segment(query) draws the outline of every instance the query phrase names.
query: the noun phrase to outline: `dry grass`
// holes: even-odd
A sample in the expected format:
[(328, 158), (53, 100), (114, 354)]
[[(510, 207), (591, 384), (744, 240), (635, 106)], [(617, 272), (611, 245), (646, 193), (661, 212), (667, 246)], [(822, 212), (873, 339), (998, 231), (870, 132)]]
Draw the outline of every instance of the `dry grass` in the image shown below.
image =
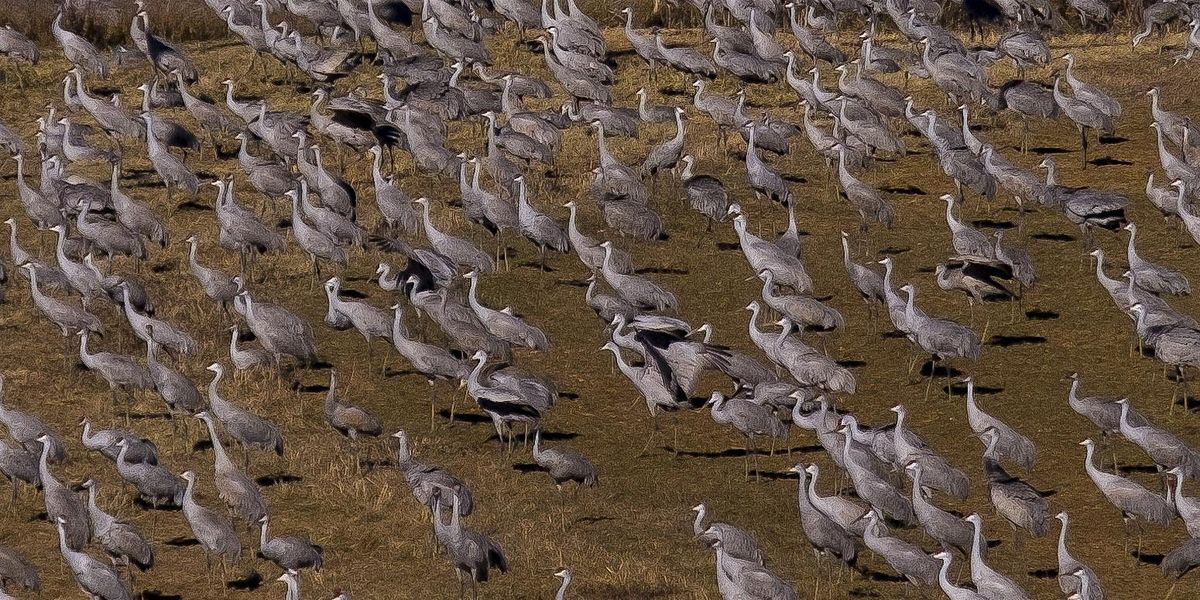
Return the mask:
[[(600, 469), (603, 484), (564, 503), (569, 528), (559, 531), (559, 501), (547, 476), (513, 468), (531, 462), (526, 449), (504, 458), (487, 423), (469, 418), (428, 431), (427, 385), (417, 376), (380, 374), (365, 368), (361, 337), (320, 326), (326, 303), (321, 288), (310, 289), (308, 264), (296, 248), (261, 261), (267, 280), (253, 287), (257, 296), (287, 305), (315, 323), (321, 355), (340, 370), (343, 396), (378, 413), (390, 429), (408, 429), (417, 458), (445, 466), (469, 481), (479, 502), (468, 524), (492, 534), (506, 547), (513, 570), (485, 585), (491, 598), (552, 598), (558, 565), (572, 566), (580, 598), (717, 598), (711, 555), (692, 541), (689, 506), (707, 500), (716, 518), (755, 530), (779, 574), (810, 590), (817, 567), (795, 517), (795, 481), (781, 475), (795, 461), (818, 461), (826, 474), (835, 472), (808, 433), (792, 432), (793, 456), (760, 457), (764, 480), (744, 481), (739, 435), (714, 425), (705, 413), (680, 414), (680, 456), (658, 447), (648, 456), (637, 457), (651, 424), (631, 385), (597, 351), (606, 334), (583, 303), (583, 268), (572, 255), (551, 256), (549, 274), (523, 266), (537, 257), (530, 244), (515, 240), (508, 251), (518, 267), (482, 280), (484, 301), (493, 306), (512, 305), (547, 331), (555, 348), (544, 356), (518, 352), (519, 365), (552, 376), (571, 397), (547, 415), (546, 428), (589, 456)], [(981, 405), (1029, 435), (1039, 446), (1038, 466), (1026, 476), (1037, 488), (1054, 491), (1052, 509), (1072, 512), (1072, 552), (1097, 570), (1113, 598), (1161, 597), (1168, 585), (1156, 567), (1141, 566), (1120, 551), (1121, 521), (1083, 474), (1080, 440), (1094, 432), (1066, 407), (1063, 375), (1079, 370), (1090, 393), (1132, 394), (1139, 409), (1190, 441), (1200, 439), (1195, 415), (1185, 410), (1166, 411), (1171, 388), (1156, 361), (1129, 355), (1129, 321), (1116, 311), (1081, 260), (1077, 232), (1060, 216), (1044, 210), (1019, 219), (1012, 205), (971, 202), (963, 216), (1013, 227), (1009, 243), (1027, 243), (1042, 279), (1024, 303), (1043, 317), (1009, 323), (1007, 305), (977, 310), (977, 323), (994, 342), (977, 365), (958, 365), (995, 393), (980, 396)], [(305, 532), (326, 549), (326, 570), (302, 580), (306, 598), (326, 598), (343, 586), (360, 598), (454, 598), (454, 576), (443, 558), (431, 556), (429, 522), (394, 468), (384, 463), (356, 477), (341, 440), (321, 419), (326, 370), (300, 371), (224, 383), (222, 395), (280, 422), (287, 441), (286, 458), (257, 457), (251, 474), (283, 480), (266, 488), (276, 534)], [(1002, 540), (989, 559), (1040, 598), (1057, 597), (1052, 536), (1014, 548), (1012, 532), (989, 510), (977, 442), (968, 436), (960, 397), (922, 399), (923, 385), (908, 385), (905, 375), (906, 342), (871, 333), (864, 310), (841, 270), (837, 231), (857, 228), (856, 214), (833, 196), (826, 168), (802, 140), (777, 166), (808, 181), (796, 184), (807, 264), (822, 295), (848, 316), (849, 329), (829, 341), (832, 356), (858, 362), (859, 394), (840, 400), (867, 423), (887, 423), (894, 403), (908, 403), (912, 426), (972, 476), (972, 499), (953, 508), (984, 513), (990, 538)], [(1146, 173), (1157, 164), (1143, 90), (1161, 84), (1171, 109), (1200, 115), (1200, 103), (1189, 93), (1188, 66), (1171, 67), (1168, 54), (1131, 53), (1126, 38), (1092, 40), (1079, 36), (1057, 40), (1056, 52), (1072, 49), (1081, 60), (1081, 76), (1114, 91), (1127, 109), (1120, 132), (1128, 140), (1099, 148), (1110, 164), (1080, 172), (1073, 128), (1064, 122), (1039, 125), (1032, 145), (1058, 156), (1064, 182), (1121, 190), (1135, 200), (1130, 215), (1142, 226), (1141, 253), (1200, 278), (1188, 236), (1162, 221), (1141, 195)], [(750, 350), (742, 307), (759, 292), (726, 224), (709, 234), (666, 176), (655, 200), (672, 234), (664, 243), (619, 242), (682, 299), (684, 319), (714, 323), (719, 342)], [(45, 416), (62, 435), (74, 438), (84, 414), (105, 425), (119, 422), (103, 383), (74, 365), (64, 370), (58, 331), (37, 314), (20, 279), (11, 279), (7, 303), (0, 307), (0, 367), (8, 377), (7, 402)], [(950, 252), (938, 195), (952, 189), (923, 144), (909, 137), (915, 152), (896, 162), (882, 162), (863, 177), (888, 191), (900, 214), (896, 230), (872, 234), (871, 249), (895, 255), (902, 278), (916, 282), (927, 311), (968, 320), (963, 298), (937, 291), (930, 270)], [(140, 588), (187, 599), (221, 597), (216, 583), (206, 583), (201, 549), (167, 544), (190, 535), (180, 513), (149, 514), (135, 509), (109, 462), (75, 445), (56, 474), (73, 482), (96, 478), (103, 505), (142, 526), (154, 539), (160, 564), (138, 578)], [(186, 272), (185, 245), (153, 250), (141, 273), (165, 317), (205, 341), (201, 353), (178, 363), (196, 382), (207, 383), (206, 364), (226, 357), (225, 317), (213, 310)], [(79, 597), (48, 524), (37, 519), (42, 498), (24, 489), (0, 526), (0, 539), (28, 553), (43, 572), (46, 599)], [(702, 172), (718, 175), (734, 190), (750, 215), (751, 227), (767, 235), (782, 230), (783, 209), (753, 200), (745, 185), (739, 142), (722, 151), (709, 120), (693, 114), (688, 142)], [(238, 259), (217, 249), (213, 212), (166, 206), (164, 192), (139, 151), (126, 159), (127, 191), (169, 215), (175, 241), (197, 232), (204, 262), (233, 272)], [(563, 220), (559, 204), (586, 195), (587, 172), (595, 162), (595, 142), (583, 129), (569, 131), (557, 181), (533, 172), (533, 203)], [(0, 117), (32, 138), (32, 122), (46, 102), (54, 102), (65, 65), (59, 55), (48, 55), (24, 92), (0, 87)], [(217, 506), (209, 453), (180, 438), (161, 417), (135, 418), (133, 429), (156, 440), (170, 469), (200, 473), (200, 501)], [(226, 44), (189, 44), (203, 74), (198, 90), (220, 97), (219, 80), (244, 68), (249, 52)], [(239, 95), (267, 97), (276, 107), (307, 111), (308, 90), (282, 83), (277, 69), (268, 83), (246, 76), (238, 82)], [(395, 301), (367, 280), (382, 255), (356, 251), (342, 278), (380, 307)], [(621, 67), (614, 97), (629, 105), (645, 75), (616, 30), (609, 37)], [(1031, 168), (1041, 158), (1012, 150), (1020, 126), (1005, 115), (975, 120), (1013, 161)], [(230, 598), (267, 599), (282, 596), (276, 569), (247, 553), (235, 571), (240, 578), (257, 571), (267, 583), (253, 590), (227, 592)], [(833, 586), (833, 598), (907, 595), (898, 583), (856, 575)], [(750, 101), (776, 115), (798, 121), (791, 92), (780, 86), (752, 86)], [(500, 65), (548, 78), (541, 61), (502, 37), (494, 43)], [(113, 334), (92, 348), (142, 354), (112, 307), (99, 306), (99, 314)], [(405, 189), (446, 201), (458, 193), (454, 183), (411, 176), (407, 159), (398, 164)], [(640, 140), (614, 140), (613, 151), (627, 163), (637, 162), (646, 145), (671, 135), (666, 128), (645, 128)], [(242, 202), (256, 202), (234, 160), (192, 162), (205, 179), (236, 173)], [(1160, 555), (1186, 538), (1182, 527), (1146, 530), (1146, 551)], [(452, 146), (471, 153), (481, 150), (474, 124), (452, 126)], [(145, 64), (116, 73), (104, 87), (129, 90), (148, 76)], [(351, 161), (347, 174), (370, 205), (370, 179), (366, 161)], [(9, 167), (4, 167), (0, 193), (6, 215), (20, 215)], [(925, 82), (912, 82), (919, 101), (952, 116)], [(370, 67), (337, 87), (377, 89)], [(435, 390), (439, 410), (446, 410), (461, 391), (441, 384)], [(582, 228), (606, 237), (594, 207), (587, 203)], [(38, 238), (22, 220), (25, 248), (49, 248), (49, 233)], [(391, 447), (379, 442), (363, 450), (371, 461), (391, 459)], [(1123, 239), (1104, 234), (1099, 240), (1119, 264)], [(1147, 464), (1134, 447), (1120, 446), (1122, 464)], [(1176, 589), (1178, 599), (1197, 595), (1195, 574)], [(140, 398), (137, 413), (161, 413), (153, 398)], [(1200, 314), (1194, 298), (1172, 300), (1184, 312)], [(660, 85), (678, 93), (685, 81), (664, 75)], [(671, 37), (696, 44), (700, 35), (685, 31)], [(439, 202), (439, 224), (457, 222)], [(888, 570), (879, 560), (864, 560), (873, 573)], [(654, 101), (687, 104), (686, 98), (657, 96)], [(735, 82), (722, 79), (715, 88), (730, 92)], [(80, 171), (105, 181), (101, 168)], [(199, 202), (211, 206), (213, 192), (205, 190)], [(406, 367), (392, 354), (390, 369)], [(368, 227), (378, 215), (365, 208)]]

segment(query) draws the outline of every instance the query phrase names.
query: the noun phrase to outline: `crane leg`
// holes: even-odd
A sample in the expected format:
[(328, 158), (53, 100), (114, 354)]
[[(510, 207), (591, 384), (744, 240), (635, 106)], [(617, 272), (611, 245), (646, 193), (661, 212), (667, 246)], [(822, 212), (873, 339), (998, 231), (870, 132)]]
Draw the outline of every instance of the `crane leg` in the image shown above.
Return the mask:
[(1087, 160), (1087, 150), (1088, 146), (1087, 127), (1080, 127), (1080, 132), (1082, 151), (1082, 161), (1081, 168), (1086, 170)]

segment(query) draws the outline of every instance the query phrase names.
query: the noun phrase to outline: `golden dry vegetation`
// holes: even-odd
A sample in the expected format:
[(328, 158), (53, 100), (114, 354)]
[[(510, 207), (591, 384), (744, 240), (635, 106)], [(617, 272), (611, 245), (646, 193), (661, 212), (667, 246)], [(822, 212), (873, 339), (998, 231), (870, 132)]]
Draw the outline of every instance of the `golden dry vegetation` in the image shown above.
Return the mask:
[[(678, 457), (662, 444), (639, 456), (652, 422), (633, 388), (598, 350), (607, 332), (583, 301), (584, 268), (573, 255), (551, 255), (548, 273), (536, 270), (536, 250), (524, 240), (509, 240), (513, 269), (482, 278), (483, 299), (493, 307), (511, 305), (547, 331), (554, 348), (543, 355), (518, 350), (515, 363), (553, 378), (568, 396), (544, 419), (552, 444), (571, 444), (598, 465), (602, 484), (560, 502), (548, 476), (527, 470), (528, 448), (504, 455), (490, 425), (470, 407), (451, 425), (443, 414), (430, 432), (427, 385), (391, 352), (382, 376), (378, 341), (370, 370), (360, 335), (324, 328), (325, 295), (297, 246), (258, 262), (266, 281), (252, 285), (256, 297), (284, 304), (312, 321), (323, 360), (339, 369), (343, 397), (378, 413), (389, 430), (408, 429), (418, 459), (444, 466), (469, 481), (478, 502), (469, 524), (494, 536), (506, 549), (512, 569), (483, 586), (487, 598), (550, 598), (558, 585), (552, 574), (563, 564), (575, 570), (574, 596), (585, 598), (717, 598), (712, 555), (692, 540), (690, 506), (706, 500), (716, 518), (754, 530), (778, 572), (806, 594), (821, 577), (821, 597), (894, 597), (915, 593), (893, 579), (886, 565), (864, 553), (865, 575), (843, 576), (830, 588), (799, 528), (791, 466), (799, 460), (834, 469), (809, 433), (792, 430), (793, 455), (758, 456), (761, 480), (743, 478), (742, 438), (700, 412), (680, 414)], [(1160, 598), (1172, 585), (1150, 561), (1186, 539), (1182, 525), (1146, 529), (1143, 564), (1122, 550), (1122, 520), (1084, 475), (1081, 439), (1097, 433), (1066, 406), (1067, 373), (1080, 371), (1087, 392), (1131, 396), (1141, 411), (1187, 440), (1200, 443), (1194, 405), (1167, 410), (1172, 387), (1158, 362), (1130, 353), (1131, 323), (1112, 305), (1084, 260), (1077, 229), (1049, 209), (1020, 216), (1007, 198), (991, 207), (972, 199), (962, 215), (982, 226), (1011, 228), (1007, 240), (1027, 245), (1040, 279), (1023, 302), (1031, 317), (1011, 321), (1007, 304), (976, 308), (975, 325), (989, 342), (979, 363), (954, 365), (977, 379), (984, 407), (1033, 439), (1039, 450), (1037, 466), (1024, 477), (1072, 515), (1071, 549), (1099, 573), (1111, 598)], [(303, 598), (327, 598), (343, 587), (359, 598), (454, 598), (458, 593), (451, 567), (432, 552), (430, 522), (393, 465), (393, 446), (382, 441), (362, 447), (372, 467), (357, 475), (343, 440), (322, 421), (326, 368), (260, 375), (224, 383), (223, 396), (277, 421), (285, 431), (286, 457), (256, 456), (250, 472), (264, 482), (275, 534), (305, 533), (325, 548), (325, 570), (302, 578)], [(1054, 534), (1014, 545), (1014, 533), (991, 512), (979, 459), (982, 449), (965, 422), (961, 387), (923, 399), (924, 385), (907, 380), (908, 342), (876, 332), (841, 266), (838, 230), (857, 232), (857, 215), (834, 194), (826, 167), (802, 138), (776, 166), (795, 177), (805, 261), (821, 296), (846, 314), (849, 326), (828, 340), (828, 353), (853, 365), (860, 389), (838, 403), (870, 424), (891, 422), (890, 406), (905, 402), (914, 428), (972, 477), (972, 497), (952, 508), (985, 515), (993, 566), (1013, 576), (1037, 598), (1057, 597)], [(98, 480), (102, 505), (141, 526), (155, 542), (158, 565), (136, 579), (146, 598), (280, 598), (285, 593), (274, 565), (252, 557), (257, 533), (244, 532), (245, 557), (231, 573), (251, 589), (229, 588), (205, 576), (204, 556), (179, 513), (136, 509), (109, 461), (80, 447), (77, 422), (86, 415), (102, 425), (121, 423), (105, 384), (63, 354), (58, 330), (36, 312), (23, 279), (9, 275), (7, 300), (0, 308), (0, 367), (7, 379), (5, 402), (40, 414), (72, 442), (69, 461), (54, 471), (68, 481)], [(1127, 192), (1143, 255), (1199, 278), (1195, 246), (1175, 224), (1164, 222), (1142, 194), (1146, 174), (1158, 168), (1144, 90), (1159, 84), (1171, 110), (1198, 115), (1190, 67), (1144, 46), (1131, 54), (1127, 35), (1055, 37), (1054, 52), (1075, 51), (1082, 77), (1111, 91), (1125, 106), (1118, 141), (1098, 147), (1096, 163), (1081, 171), (1074, 127), (1065, 121), (1036, 125), (1031, 155), (1017, 153), (1019, 123), (1006, 115), (979, 115), (975, 128), (1014, 162), (1032, 168), (1046, 152), (1058, 157), (1063, 182)], [(703, 220), (689, 209), (676, 180), (660, 179), (654, 205), (665, 217), (671, 239), (659, 242), (616, 241), (681, 298), (683, 319), (715, 325), (716, 341), (749, 351), (744, 306), (760, 293), (727, 222), (706, 233)], [(175, 364), (202, 386), (210, 380), (205, 365), (228, 359), (226, 329), (233, 321), (208, 302), (187, 272), (185, 236), (200, 235), (202, 261), (233, 273), (238, 258), (217, 248), (212, 187), (204, 186), (195, 206), (170, 206), (141, 149), (126, 143), (125, 189), (170, 217), (172, 245), (152, 249), (140, 272), (163, 317), (185, 328), (204, 344), (200, 352)], [(897, 227), (857, 244), (859, 262), (892, 254), (903, 279), (915, 282), (926, 311), (968, 322), (965, 298), (937, 290), (931, 268), (952, 253), (938, 195), (953, 189), (921, 140), (910, 134), (908, 157), (879, 163), (863, 176), (898, 206)], [(186, 45), (204, 75), (196, 89), (220, 99), (220, 79), (234, 76), (239, 96), (265, 97), (273, 107), (307, 111), (310, 89), (286, 81), (274, 65), (266, 82), (243, 72), (251, 51), (229, 39)], [(45, 598), (79, 597), (51, 526), (40, 519), (42, 497), (24, 488), (0, 521), (0, 540), (27, 553), (43, 572)], [(532, 168), (532, 203), (565, 222), (563, 202), (582, 201), (584, 231), (609, 237), (587, 192), (596, 141), (584, 127), (569, 130), (555, 179)], [(721, 177), (747, 209), (752, 229), (769, 236), (783, 230), (785, 210), (754, 198), (745, 183), (741, 141), (719, 148), (711, 121), (690, 109), (687, 149), (698, 157), (699, 171)], [(195, 422), (188, 437), (174, 435), (157, 398), (139, 397), (132, 428), (157, 442), (167, 467), (200, 473), (200, 502), (219, 506), (212, 484), (212, 457)], [(24, 90), (9, 78), (0, 88), (0, 117), (33, 141), (34, 121), (48, 102), (60, 103), (65, 60), (47, 48)], [(438, 223), (489, 244), (443, 203), (458, 194), (455, 182), (412, 176), (408, 157), (400, 157), (400, 183), (410, 194), (434, 197)], [(367, 250), (354, 252), (343, 284), (382, 308), (398, 300), (368, 281), (379, 261), (396, 259)], [(647, 74), (617, 29), (607, 36), (620, 69), (614, 97), (629, 106)], [(33, 232), (16, 198), (11, 162), (0, 181), (4, 215), (18, 217), (24, 247), (50, 256), (53, 234)], [(542, 60), (504, 33), (491, 42), (499, 66), (549, 79)], [(259, 203), (232, 157), (214, 161), (209, 148), (188, 162), (206, 180), (234, 173), (241, 202)], [(141, 356), (143, 351), (113, 306), (97, 306), (110, 334), (91, 347)], [(748, 88), (754, 107), (799, 122), (795, 96), (783, 84)], [(639, 140), (612, 139), (613, 153), (629, 164), (672, 130), (645, 126)], [(133, 91), (150, 70), (144, 63), (118, 71), (92, 87)], [(690, 107), (683, 77), (663, 74), (653, 100)], [(451, 146), (471, 154), (482, 151), (478, 126), (452, 123)], [(345, 173), (371, 205), (369, 162), (352, 158)], [(955, 116), (926, 81), (912, 80), (918, 103)], [(1125, 237), (1102, 233), (1098, 240), (1122, 272)], [(362, 87), (379, 96), (370, 65), (336, 88)], [(1122, 465), (1147, 466), (1150, 461), (1130, 444), (1117, 445)], [(463, 397), (452, 385), (435, 387), (439, 412)], [(1180, 582), (1175, 598), (1193, 597), (1200, 588), (1194, 573)], [(700, 43), (699, 32), (671, 32), (673, 42)], [(1190, 315), (1200, 311), (1193, 297), (1171, 300)], [(737, 83), (723, 76), (713, 88), (731, 94)], [(1009, 65), (998, 65), (992, 83), (1013, 76)], [(1130, 475), (1154, 487), (1155, 479), (1140, 468)], [(106, 182), (102, 167), (79, 171)], [(378, 213), (367, 207), (363, 220), (373, 227)], [(118, 259), (116, 269), (131, 273), (134, 263)], [(857, 42), (849, 35), (837, 39), (844, 48)], [(1178, 50), (1182, 36), (1167, 39)]]

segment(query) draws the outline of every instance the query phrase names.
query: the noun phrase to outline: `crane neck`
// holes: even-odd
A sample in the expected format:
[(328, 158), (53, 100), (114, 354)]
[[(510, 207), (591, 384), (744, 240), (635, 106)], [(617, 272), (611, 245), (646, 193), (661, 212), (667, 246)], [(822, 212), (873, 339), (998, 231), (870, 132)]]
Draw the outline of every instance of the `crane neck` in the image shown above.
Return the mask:
[(1066, 541), (1068, 525), (1068, 518), (1065, 511), (1060, 519), (1061, 525), (1057, 545), (1057, 555), (1059, 564), (1064, 566), (1068, 563), (1073, 562), (1066, 545)]
[(571, 574), (568, 572), (564, 574), (562, 582), (556, 594), (555, 600), (566, 600), (566, 591), (571, 582), (572, 578)]
[(707, 512), (707, 507), (702, 503), (697, 511), (697, 514), (693, 522), (693, 527), (694, 535), (699, 536), (705, 529), (703, 525)]
[[(268, 543), (268, 531), (269, 517), (264, 517), (260, 523), (260, 536), (259, 534), (260, 549)], [(289, 588), (292, 586), (291, 582), (289, 579)]]

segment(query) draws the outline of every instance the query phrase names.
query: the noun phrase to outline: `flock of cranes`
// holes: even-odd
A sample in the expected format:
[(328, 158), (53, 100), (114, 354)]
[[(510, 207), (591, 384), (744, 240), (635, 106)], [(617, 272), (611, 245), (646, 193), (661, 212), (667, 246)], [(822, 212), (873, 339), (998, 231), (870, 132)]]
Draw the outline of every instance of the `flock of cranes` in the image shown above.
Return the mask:
[[(983, 232), (961, 215), (964, 202), (1014, 200), (1021, 210), (1043, 209), (1078, 227), (1100, 283), (1129, 320), (1136, 345), (1172, 370), (1185, 396), (1187, 369), (1200, 366), (1200, 323), (1165, 300), (1191, 291), (1187, 276), (1138, 253), (1129, 197), (1109, 190), (1061, 185), (1053, 158), (1040, 161), (1043, 176), (1010, 160), (971, 123), (975, 105), (1020, 119), (1024, 154), (1031, 120), (1068, 120), (1079, 132), (1081, 166), (1088, 168), (1089, 135), (1133, 127), (1110, 92), (1077, 77), (1074, 55), (1052, 56), (1048, 39), (1065, 20), (1047, 1), (1017, 0), (965, 7), (970, 18), (1001, 22), (1004, 32), (991, 47), (971, 48), (939, 22), (941, 5), (915, 0), (780, 3), (776, 0), (690, 0), (713, 43), (711, 53), (639, 29), (637, 9), (623, 7), (624, 36), (637, 58), (615, 67), (602, 26), (572, 1), (436, 0), (209, 0), (250, 63), (243, 74), (206, 73), (185, 50), (157, 34), (140, 0), (128, 34), (149, 67), (139, 104), (101, 95), (98, 84), (127, 66), (70, 29), (60, 10), (49, 29), (70, 68), (62, 73), (62, 97), (37, 118), (36, 143), (0, 123), (0, 143), (16, 160), (16, 206), (8, 217), (10, 261), (28, 283), (32, 310), (63, 335), (63, 361), (75, 360), (110, 388), (118, 427), (100, 429), (100, 415), (80, 422), (83, 448), (103, 455), (145, 511), (178, 507), (208, 563), (209, 588), (225, 590), (229, 567), (250, 560), (242, 530), (258, 531), (249, 546), (280, 571), (288, 599), (300, 599), (300, 572), (322, 570), (325, 550), (302, 535), (270, 536), (273, 499), (251, 475), (267, 455), (303, 452), (285, 440), (277, 414), (256, 412), (221, 394), (228, 363), (237, 377), (290, 377), (292, 367), (322, 368), (317, 326), (258, 291), (278, 255), (306, 256), (313, 277), (288, 282), (289, 293), (311, 296), (324, 268), (343, 274), (373, 246), (404, 264), (378, 263), (375, 281), (395, 302), (343, 298), (341, 274), (326, 278), (324, 328), (361, 334), (367, 375), (387, 369), (373, 358), (378, 338), (428, 382), (432, 430), (439, 399), (464, 393), (491, 423), (507, 457), (532, 438), (531, 459), (559, 489), (597, 486), (600, 469), (583, 453), (541, 435), (561, 400), (555, 378), (520, 365), (532, 353), (553, 353), (556, 340), (512, 307), (492, 308), (483, 292), (507, 270), (514, 236), (538, 255), (528, 266), (546, 278), (548, 252), (575, 254), (591, 276), (583, 300), (601, 319), (613, 361), (654, 421), (641, 453), (656, 452), (659, 413), (673, 413), (671, 452), (679, 453), (679, 412), (700, 409), (745, 439), (745, 478), (760, 478), (758, 440), (790, 453), (801, 431), (812, 432), (839, 472), (836, 492), (821, 496), (817, 463), (797, 463), (799, 527), (819, 558), (812, 590), (790, 583), (745, 528), (707, 520), (708, 506), (696, 505), (693, 534), (714, 553), (717, 590), (726, 598), (796, 598), (835, 588), (834, 571), (862, 567), (866, 553), (918, 589), (938, 587), (950, 598), (1020, 599), (1035, 596), (989, 563), (982, 517), (953, 515), (943, 500), (970, 501), (970, 482), (957, 457), (938, 450), (910, 425), (905, 404), (894, 405), (895, 424), (869, 427), (838, 402), (858, 392), (858, 375), (827, 352), (825, 337), (853, 324), (815, 291), (833, 275), (810, 271), (798, 223), (819, 193), (793, 182), (774, 158), (794, 153), (802, 135), (836, 178), (839, 202), (859, 218), (858, 238), (841, 233), (843, 265), (876, 330), (882, 317), (910, 344), (909, 376), (928, 359), (925, 398), (948, 361), (966, 366), (984, 356), (986, 336), (974, 327), (975, 304), (1019, 300), (1039, 282), (1031, 255), (1001, 231)], [(151, 570), (164, 549), (140, 527), (105, 511), (92, 478), (76, 489), (60, 477), (71, 443), (34, 408), (9, 403), (0, 377), (0, 471), (11, 483), (38, 487), (65, 565), (86, 597), (105, 600), (135, 598), (135, 570)], [(1177, 579), (1200, 562), (1200, 501), (1186, 495), (1185, 480), (1200, 478), (1200, 450), (1135, 410), (1129, 398), (1080, 397), (1080, 378), (1073, 375), (1067, 404), (1104, 437), (1083, 440), (1082, 468), (1122, 520), (1135, 522), (1140, 560), (1142, 523), (1167, 527), (1180, 518), (1192, 539), (1164, 555), (1163, 574)], [(762, 281), (761, 296), (746, 304), (751, 353), (715, 342), (713, 323), (697, 327), (677, 316), (688, 300), (638, 270), (633, 250), (668, 237), (667, 172), (710, 231), (728, 221), (744, 259), (727, 265)], [(321, 414), (362, 473), (365, 440), (395, 431), (396, 467), (431, 518), (434, 544), (458, 575), (460, 595), (511, 567), (502, 540), (467, 525), (477, 500), (467, 480), (413, 457), (406, 433), (345, 393), (332, 369)], [(927, 144), (954, 193), (941, 195), (952, 254), (934, 269), (938, 288), (967, 295), (972, 324), (926, 312), (902, 271), (912, 268), (889, 255), (866, 261), (873, 229), (894, 227), (906, 211), (868, 181), (871, 171), (916, 151), (910, 132)], [(1054, 510), (1028, 434), (986, 411), (967, 376), (962, 414), (980, 444), (990, 507), (1020, 536), (1045, 537)], [(1200, 133), (1153, 88), (1147, 92), (1166, 189), (1146, 181), (1147, 201), (1200, 242), (1200, 221), (1189, 201), (1200, 196)], [(207, 343), (159, 312), (176, 295), (150, 294), (160, 276), (141, 264), (184, 241), (190, 290), (209, 301), (195, 316), (229, 331), (227, 358), (208, 364), (207, 394), (188, 373)], [(237, 98), (235, 86), (270, 59), (314, 89), (308, 114)], [(596, 158), (589, 198), (548, 207), (564, 158), (591, 151), (566, 146), (563, 132), (578, 124), (594, 129)], [(1069, 598), (1103, 599), (1105, 578), (1068, 551), (1067, 512), (1059, 512), (1057, 581)], [(511, 25), (536, 43), (554, 82), (491, 67), (500, 29)], [(743, 139), (745, 183), (718, 179), (688, 131), (698, 119), (715, 124), (720, 158)], [(1138, 446), (1159, 469), (1163, 493), (1127, 477), (1096, 452), (1116, 436)], [(643, 87), (633, 108), (613, 98), (615, 81), (642, 73), (654, 84), (669, 78), (691, 87), (685, 106), (655, 106)], [(197, 233), (181, 239), (169, 219), (182, 197), (195, 204), (204, 194), (215, 186), (216, 246)], [(179, 436), (151, 441), (130, 428), (134, 396), (160, 398)], [(1200, 43), (1193, 6), (1173, 0), (1147, 7), (1134, 46), (1169, 21), (1190, 21), (1186, 59)], [(791, 88), (802, 119), (753, 114), (745, 90), (751, 84)], [(211, 445), (213, 464), (165, 465), (158, 446), (186, 442), (200, 422)], [(0, 586), (38, 590), (42, 566), (0, 545)], [(128, 158), (146, 157), (166, 199), (147, 203), (122, 189)], [(31, 81), (20, 65), (42, 61), (40, 47), (12, 28), (0, 29), (0, 52), (18, 67), (15, 88)], [(1126, 281), (1110, 278), (1095, 230), (1128, 231)], [(634, 138), (654, 123), (668, 132), (632, 166), (611, 149), (608, 138)], [(927, 78), (955, 110), (918, 109), (906, 86)], [(378, 67), (382, 101), (361, 87), (342, 93), (337, 81)], [(865, 24), (857, 57), (830, 42), (827, 31)], [(20, 240), (29, 227), (54, 233), (53, 256), (27, 251)], [(1103, 2), (1069, 0), (1084, 26), (1112, 18)], [(780, 237), (761, 235), (770, 202), (785, 206), (788, 226)], [(480, 123), (475, 149), (454, 142), (448, 122)], [(371, 185), (353, 183), (345, 165), (370, 156)], [(1010, 58), (1021, 78), (995, 86), (990, 68)], [(188, 165), (211, 152), (222, 172), (213, 179)], [(739, 79), (744, 90), (730, 97), (709, 85), (715, 77)], [(1063, 63), (1050, 82), (1025, 77), (1053, 61)], [(115, 351), (128, 330), (146, 359)], [(436, 198), (434, 184), (458, 180), (458, 198)], [(607, 227), (603, 235), (580, 230), (595, 209)], [(912, 49), (884, 45), (884, 27), (893, 27)], [(236, 275), (219, 268), (222, 252), (239, 256)], [(574, 576), (563, 568), (556, 597), (565, 598)], [(874, 76), (904, 72), (903, 90)], [(934, 553), (913, 541), (918, 530), (942, 550)], [(286, 228), (268, 218), (290, 203)], [(263, 200), (261, 209), (245, 201), (245, 183)], [(87, 166), (104, 168), (107, 185), (85, 174)], [(224, 101), (209, 101), (199, 89), (223, 90)], [(952, 569), (956, 560), (969, 562), (969, 578)], [(463, 216), (472, 233), (448, 225)], [(569, 528), (561, 495), (560, 528)]]

